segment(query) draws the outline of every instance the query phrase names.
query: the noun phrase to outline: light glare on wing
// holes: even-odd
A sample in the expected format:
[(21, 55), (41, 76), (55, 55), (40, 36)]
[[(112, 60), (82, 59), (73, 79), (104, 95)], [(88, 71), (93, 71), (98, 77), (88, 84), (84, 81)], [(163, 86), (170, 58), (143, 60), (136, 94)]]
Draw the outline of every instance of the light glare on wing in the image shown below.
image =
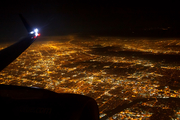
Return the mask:
[(34, 31), (31, 31), (30, 34), (34, 34)]
[(34, 30), (30, 32), (30, 34), (34, 34), (35, 35), (34, 38), (37, 38), (35, 37), (40, 36), (40, 33), (38, 33), (39, 30), (37, 28), (35, 29)]
[(38, 29), (36, 28), (35, 30), (34, 28), (35, 36), (38, 36)]

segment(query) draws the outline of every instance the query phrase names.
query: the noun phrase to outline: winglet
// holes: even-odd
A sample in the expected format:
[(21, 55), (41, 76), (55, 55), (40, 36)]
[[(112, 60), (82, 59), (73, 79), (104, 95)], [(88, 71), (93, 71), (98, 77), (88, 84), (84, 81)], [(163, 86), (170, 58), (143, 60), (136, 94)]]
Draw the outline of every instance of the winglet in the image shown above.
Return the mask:
[(22, 21), (28, 32), (29, 34), (32, 30), (32, 28), (25, 18), (24, 18), (22, 14), (19, 14), (20, 17)]

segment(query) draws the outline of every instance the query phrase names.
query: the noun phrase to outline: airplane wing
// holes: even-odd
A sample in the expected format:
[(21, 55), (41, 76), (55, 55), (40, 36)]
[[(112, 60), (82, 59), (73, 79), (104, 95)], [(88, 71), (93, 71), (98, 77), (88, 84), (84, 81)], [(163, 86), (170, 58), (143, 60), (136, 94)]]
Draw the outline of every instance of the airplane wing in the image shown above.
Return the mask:
[[(37, 88), (7, 85), (1, 85), (0, 83), (0, 103), (2, 103), (0, 110), (0, 114), (2, 118), (11, 119), (17, 119), (15, 118), (22, 119), (30, 120), (35, 119), (52, 119), (75, 120), (99, 120), (99, 110), (97, 104), (95, 100), (89, 97), (81, 95), (73, 94), (67, 94), (63, 93), (59, 94), (54, 92), (38, 88)], [(19, 16), (22, 20), (28, 32), (29, 32), (28, 36), (16, 43), (0, 51), (0, 71), (2, 70), (12, 62), (35, 41), (38, 35), (38, 29), (31, 31), (32, 30), (22, 15)]]
[(2, 70), (12, 62), (24, 51), (34, 42), (36, 38), (33, 38), (33, 39), (29, 36), (12, 45), (0, 51), (0, 71)]
[[(34, 42), (37, 37), (38, 33), (34, 34), (34, 31), (33, 30), (28, 23), (24, 17), (21, 14), (19, 15), (26, 28), (28, 32), (28, 36), (16, 43), (0, 51), (0, 71), (2, 70), (12, 62), (24, 51)], [(37, 32), (37, 29), (36, 30)]]

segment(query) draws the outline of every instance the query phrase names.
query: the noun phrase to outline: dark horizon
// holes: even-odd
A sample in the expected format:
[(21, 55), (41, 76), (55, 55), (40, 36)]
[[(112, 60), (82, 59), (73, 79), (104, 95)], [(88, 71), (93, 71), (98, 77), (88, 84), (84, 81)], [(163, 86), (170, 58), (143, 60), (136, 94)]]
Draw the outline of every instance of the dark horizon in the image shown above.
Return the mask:
[(17, 2), (12, 4), (1, 5), (0, 34), (0, 39), (14, 39), (17, 41), (20, 37), (28, 35), (24, 27), (18, 15), (18, 14), (22, 13), (26, 19), (28, 19), (32, 26), (39, 28), (42, 36), (58, 36), (67, 35), (78, 34), (82, 36), (92, 36), (90, 35), (99, 36), (107, 36), (130, 37), (157, 37), (161, 38), (180, 37), (180, 22), (179, 24), (180, 19), (179, 15), (180, 13), (175, 6), (165, 7), (122, 7), (121, 3), (111, 2), (81, 2), (57, 1), (48, 3), (44, 2), (35, 2), (31, 1), (29, 4), (21, 3)]

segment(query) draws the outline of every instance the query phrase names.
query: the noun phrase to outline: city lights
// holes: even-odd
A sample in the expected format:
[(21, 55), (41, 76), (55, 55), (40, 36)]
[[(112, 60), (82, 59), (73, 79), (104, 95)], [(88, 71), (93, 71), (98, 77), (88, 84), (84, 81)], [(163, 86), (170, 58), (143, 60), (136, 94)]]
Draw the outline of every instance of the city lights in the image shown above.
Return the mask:
[[(169, 61), (174, 58), (169, 59), (168, 54), (172, 57), (176, 55), (180, 55), (180, 47), (171, 47), (174, 45), (180, 45), (180, 41), (176, 40), (154, 40), (152, 41), (144, 39), (134, 40), (130, 40), (112, 39), (108, 41), (102, 41), (103, 37), (93, 41), (77, 40), (72, 41), (60, 42), (54, 40), (48, 41), (37, 41), (11, 64), (0, 73), (0, 84), (40, 87), (41, 88), (46, 89), (60, 93), (73, 93), (86, 95), (95, 99), (98, 104), (101, 118), (109, 116), (109, 119), (123, 119), (127, 118), (132, 119), (144, 119), (149, 118), (153, 119), (157, 116), (170, 116), (174, 119), (177, 119), (180, 115), (180, 103), (176, 99), (180, 98), (180, 74), (180, 61)], [(108, 116), (108, 114), (114, 112), (114, 115)], [(0, 48), (4, 47), (2, 44)]]

